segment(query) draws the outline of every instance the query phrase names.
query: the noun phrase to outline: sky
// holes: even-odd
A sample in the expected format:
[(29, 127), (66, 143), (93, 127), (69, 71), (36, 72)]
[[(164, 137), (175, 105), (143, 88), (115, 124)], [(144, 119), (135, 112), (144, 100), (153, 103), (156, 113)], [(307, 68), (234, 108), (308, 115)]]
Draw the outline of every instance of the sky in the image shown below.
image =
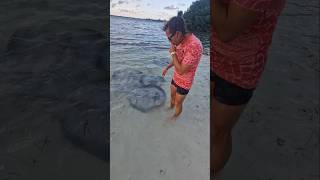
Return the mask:
[(113, 15), (131, 17), (140, 18), (144, 18), (167, 20), (171, 18), (172, 16), (176, 16), (179, 10), (186, 11), (190, 6), (194, 0), (111, 0), (110, 3), (110, 14)]

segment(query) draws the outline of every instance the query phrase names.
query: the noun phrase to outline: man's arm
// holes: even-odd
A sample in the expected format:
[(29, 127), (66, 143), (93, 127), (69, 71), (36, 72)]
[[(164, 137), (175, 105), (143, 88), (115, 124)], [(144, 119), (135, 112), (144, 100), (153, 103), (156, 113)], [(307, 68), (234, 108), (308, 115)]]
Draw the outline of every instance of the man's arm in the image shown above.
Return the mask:
[(169, 62), (171, 63), (165, 68), (168, 70), (172, 67), (174, 66), (173, 61)]
[(213, 5), (212, 12), (212, 21), (213, 27), (217, 33), (218, 38), (222, 41), (225, 42), (231, 41), (237, 37), (255, 22), (256, 22), (258, 18), (258, 14), (255, 12), (251, 10), (243, 8), (232, 2), (228, 4), (222, 3), (221, 0), (211, 0), (211, 4)]
[(172, 57), (172, 62), (178, 74), (182, 75), (188, 72), (192, 67), (192, 65), (183, 64), (179, 63), (179, 62), (177, 58), (176, 54), (173, 54)]

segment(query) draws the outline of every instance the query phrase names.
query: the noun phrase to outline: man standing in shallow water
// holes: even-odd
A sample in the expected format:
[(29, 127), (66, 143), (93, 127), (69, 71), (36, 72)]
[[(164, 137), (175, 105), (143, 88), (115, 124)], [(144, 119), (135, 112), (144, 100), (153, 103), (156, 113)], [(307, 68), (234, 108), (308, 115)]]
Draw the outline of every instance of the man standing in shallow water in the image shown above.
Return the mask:
[(162, 76), (164, 77), (169, 69), (174, 66), (174, 72), (170, 87), (171, 91), (170, 108), (175, 108), (175, 113), (172, 118), (178, 117), (182, 111), (182, 105), (185, 98), (191, 88), (194, 78), (196, 70), (200, 61), (203, 50), (201, 42), (194, 34), (186, 31), (184, 20), (182, 17), (182, 13), (180, 10), (177, 17), (173, 17), (164, 25), (163, 29), (166, 33), (166, 35), (171, 44), (169, 51), (171, 55), (172, 59), (171, 63), (166, 67), (162, 70)]

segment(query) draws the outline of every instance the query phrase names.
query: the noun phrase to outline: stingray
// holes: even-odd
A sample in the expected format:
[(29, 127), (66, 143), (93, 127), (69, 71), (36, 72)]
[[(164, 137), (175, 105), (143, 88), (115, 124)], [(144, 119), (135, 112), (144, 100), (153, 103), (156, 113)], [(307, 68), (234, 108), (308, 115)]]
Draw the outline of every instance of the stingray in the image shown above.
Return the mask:
[(166, 95), (164, 90), (161, 88), (157, 86), (145, 86), (147, 87), (138, 88), (133, 90), (130, 94), (128, 98), (131, 106), (134, 108), (139, 110), (143, 112), (147, 112), (156, 107), (163, 105), (166, 99)]
[(147, 112), (155, 108), (163, 105), (166, 99), (166, 95), (165, 91), (161, 87), (161, 85), (164, 81), (163, 77), (155, 75), (147, 75), (140, 71), (135, 69), (125, 69), (121, 70), (118, 70), (113, 73), (111, 86), (115, 88), (118, 92), (127, 93), (129, 94), (128, 97), (129, 102), (132, 107), (142, 112)]
[(156, 86), (160, 87), (162, 83), (163, 81), (164, 83), (164, 81), (163, 77), (159, 76), (149, 75), (143, 75), (142, 77), (141, 75), (140, 82), (142, 85), (143, 86)]
[(134, 89), (142, 86), (141, 82), (139, 81), (143, 75), (143, 72), (133, 69), (126, 69), (122, 70), (118, 70), (113, 73), (111, 81), (111, 86), (117, 90), (118, 92), (127, 93), (131, 92)]

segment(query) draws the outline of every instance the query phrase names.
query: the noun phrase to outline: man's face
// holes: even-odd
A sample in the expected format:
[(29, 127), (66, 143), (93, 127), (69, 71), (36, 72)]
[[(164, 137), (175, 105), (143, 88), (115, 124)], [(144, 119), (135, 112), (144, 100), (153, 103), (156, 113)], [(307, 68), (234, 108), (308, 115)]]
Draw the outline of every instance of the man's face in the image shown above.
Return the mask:
[(177, 45), (181, 42), (182, 38), (181, 36), (181, 32), (178, 32), (172, 33), (169, 31), (169, 27), (166, 31), (166, 35), (168, 39), (173, 45)]

